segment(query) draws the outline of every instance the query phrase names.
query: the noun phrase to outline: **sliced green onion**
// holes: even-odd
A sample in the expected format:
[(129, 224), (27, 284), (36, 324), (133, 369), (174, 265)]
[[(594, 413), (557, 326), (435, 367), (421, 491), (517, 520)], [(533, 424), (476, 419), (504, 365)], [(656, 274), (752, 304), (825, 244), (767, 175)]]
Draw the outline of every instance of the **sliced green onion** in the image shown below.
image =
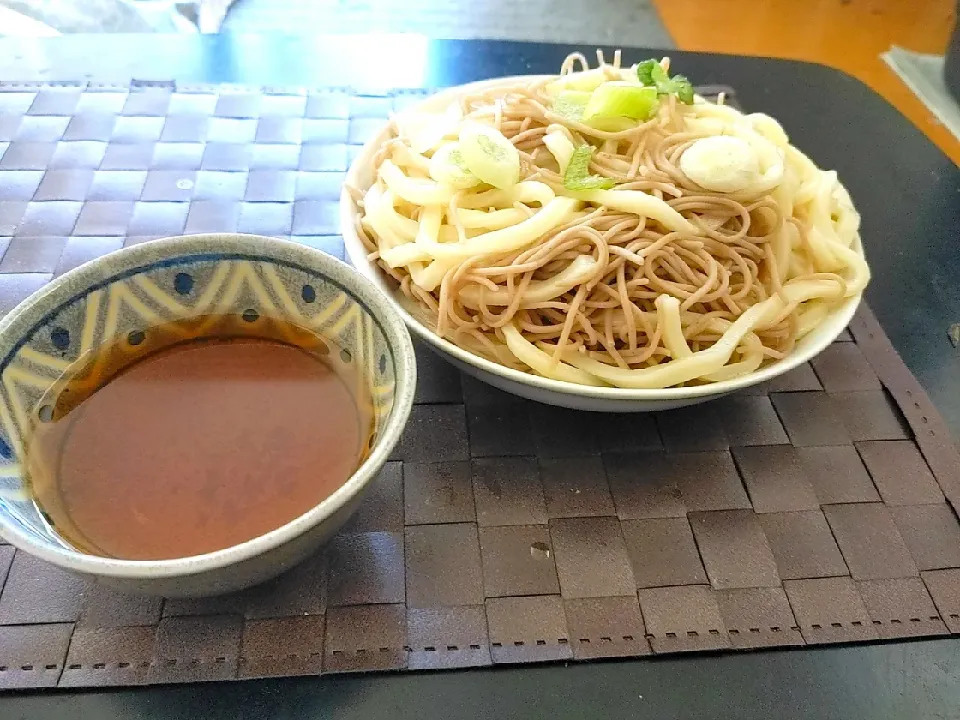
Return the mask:
[(429, 162), (429, 175), (438, 182), (447, 184), (458, 189), (465, 189), (473, 187), (481, 183), (479, 178), (467, 169), (459, 148), (459, 143), (451, 142), (442, 145), (435, 151)]
[(581, 145), (574, 151), (563, 177), (563, 185), (568, 190), (575, 191), (605, 189), (612, 189), (615, 185), (615, 181), (611, 179), (589, 174), (589, 166), (594, 150), (590, 145)]
[(569, 120), (576, 121), (580, 121), (592, 97), (592, 93), (583, 91), (569, 90), (560, 92), (553, 104), (552, 108), (553, 112)]
[(643, 87), (636, 84), (623, 81), (612, 81), (603, 84), (593, 92), (582, 115), (583, 122), (588, 123), (594, 120), (622, 117), (646, 121), (658, 107), (658, 94), (656, 89), (651, 87)]
[(459, 148), (466, 169), (482, 181), (500, 189), (508, 189), (519, 183), (520, 165), (520, 156), (514, 145), (495, 128), (477, 123), (467, 123), (461, 130)]
[(584, 123), (595, 129), (607, 132), (619, 132), (637, 127), (637, 121), (630, 118), (622, 117), (613, 117), (609, 118), (596, 118)]

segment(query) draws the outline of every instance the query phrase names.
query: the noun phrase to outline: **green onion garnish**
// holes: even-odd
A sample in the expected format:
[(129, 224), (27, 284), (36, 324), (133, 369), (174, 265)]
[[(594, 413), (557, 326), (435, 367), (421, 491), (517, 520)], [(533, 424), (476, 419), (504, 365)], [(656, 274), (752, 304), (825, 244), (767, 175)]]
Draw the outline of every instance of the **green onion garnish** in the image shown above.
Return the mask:
[(637, 67), (637, 76), (642, 85), (655, 87), (659, 95), (675, 94), (683, 104), (694, 104), (694, 94), (692, 84), (684, 75), (675, 75), (671, 78), (667, 72), (658, 61), (651, 59), (639, 63)]
[(567, 190), (576, 191), (610, 189), (615, 186), (615, 180), (589, 174), (589, 166), (594, 150), (590, 145), (581, 145), (574, 151), (563, 177), (563, 185)]
[(582, 115), (583, 121), (589, 124), (593, 120), (619, 117), (645, 121), (655, 112), (658, 105), (658, 93), (653, 87), (640, 87), (634, 83), (611, 81), (602, 85), (593, 92)]
[(553, 104), (552, 110), (557, 114), (571, 121), (580, 121), (584, 113), (585, 108), (590, 100), (592, 93), (588, 92), (573, 90), (566, 90), (560, 92)]

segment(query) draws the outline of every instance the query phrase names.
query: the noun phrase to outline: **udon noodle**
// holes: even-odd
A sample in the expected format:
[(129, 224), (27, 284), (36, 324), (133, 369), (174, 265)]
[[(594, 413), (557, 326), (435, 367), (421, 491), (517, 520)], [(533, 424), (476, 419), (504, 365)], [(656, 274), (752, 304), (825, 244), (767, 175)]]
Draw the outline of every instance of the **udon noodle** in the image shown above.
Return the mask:
[[(354, 191), (359, 206), (358, 231), (373, 257), (437, 333), (465, 349), (511, 368), (573, 383), (630, 388), (658, 388), (719, 381), (742, 375), (783, 357), (837, 305), (865, 288), (870, 274), (859, 248), (859, 216), (835, 172), (822, 170), (790, 143), (777, 121), (697, 97), (688, 105), (675, 93), (656, 91), (656, 102), (647, 117), (588, 123), (577, 108), (570, 112), (568, 88), (641, 85), (635, 68), (621, 68), (619, 54), (591, 71), (582, 55), (568, 56), (558, 77), (523, 80), (460, 96), (446, 111), (400, 115), (393, 120), (391, 138), (377, 153), (372, 187)], [(481, 179), (484, 157), (467, 162), (466, 134), (497, 162), (513, 156), (497, 144), (501, 135), (517, 150), (519, 174), (495, 186)], [(590, 161), (578, 178), (575, 155)]]

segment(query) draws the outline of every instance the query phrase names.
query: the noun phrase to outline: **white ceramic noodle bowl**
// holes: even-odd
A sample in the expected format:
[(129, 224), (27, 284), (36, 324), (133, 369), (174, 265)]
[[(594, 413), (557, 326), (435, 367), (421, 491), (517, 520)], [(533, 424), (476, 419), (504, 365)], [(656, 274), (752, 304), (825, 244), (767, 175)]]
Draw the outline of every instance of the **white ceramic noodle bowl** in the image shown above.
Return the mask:
[[(822, 351), (844, 330), (852, 318), (861, 299), (860, 294), (848, 298), (829, 313), (819, 325), (800, 340), (788, 356), (755, 371), (733, 379), (696, 386), (655, 389), (631, 389), (578, 385), (517, 371), (474, 354), (439, 336), (411, 312), (415, 306), (377, 265), (367, 258), (367, 251), (357, 234), (355, 224), (358, 208), (350, 193), (344, 190), (341, 196), (341, 229), (347, 253), (352, 264), (386, 293), (412, 332), (442, 356), (470, 375), (510, 393), (543, 403), (582, 410), (606, 412), (640, 412), (664, 410), (704, 402), (772, 379), (805, 363)], [(493, 79), (447, 89), (429, 97), (412, 109), (433, 112), (444, 110), (458, 94), (540, 79), (544, 76), (528, 76)], [(347, 183), (362, 189), (368, 188), (374, 180), (373, 160), (378, 148), (391, 136), (386, 125), (382, 131), (365, 145), (352, 163), (347, 176)], [(858, 240), (853, 249), (862, 253)]]

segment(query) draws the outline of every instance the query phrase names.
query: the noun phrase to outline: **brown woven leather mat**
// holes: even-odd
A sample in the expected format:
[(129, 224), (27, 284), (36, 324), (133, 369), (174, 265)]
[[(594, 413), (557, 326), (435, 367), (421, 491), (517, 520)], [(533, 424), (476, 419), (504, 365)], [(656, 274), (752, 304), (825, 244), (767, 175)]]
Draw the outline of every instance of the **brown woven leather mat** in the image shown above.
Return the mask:
[[(960, 461), (951, 434), (868, 310), (861, 311), (849, 332), (814, 361), (766, 386), (711, 403), (661, 414), (613, 415), (577, 413), (518, 400), (473, 380), (426, 351), (420, 351), (418, 401), (402, 441), (357, 516), (324, 552), (273, 583), (233, 596), (199, 600), (146, 599), (120, 596), (0, 544), (0, 688), (123, 685), (376, 670), (425, 669), (826, 643), (960, 633)], [(6, 85), (0, 86), (0, 313), (68, 268), (122, 246), (170, 234), (238, 230), (291, 238), (342, 256), (336, 216), (340, 183), (352, 153), (394, 107), (418, 96), (149, 85), (126, 87)]]

